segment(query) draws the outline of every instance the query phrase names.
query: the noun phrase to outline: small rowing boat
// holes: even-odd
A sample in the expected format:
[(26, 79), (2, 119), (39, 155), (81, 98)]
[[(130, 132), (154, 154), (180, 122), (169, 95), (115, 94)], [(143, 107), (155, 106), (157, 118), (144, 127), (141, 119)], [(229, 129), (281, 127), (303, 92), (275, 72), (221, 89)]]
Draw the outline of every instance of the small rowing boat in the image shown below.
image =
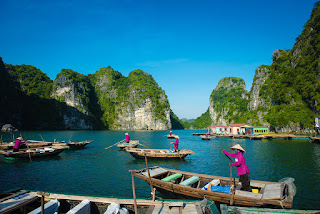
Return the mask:
[(257, 214), (261, 213), (266, 214), (313, 214), (320, 213), (320, 210), (307, 210), (287, 209), (279, 209), (263, 208), (247, 207), (229, 206), (225, 204), (220, 204), (220, 208), (221, 214)]
[(150, 149), (130, 148), (126, 148), (126, 151), (131, 154), (134, 158), (140, 159), (144, 159), (145, 157), (153, 159), (182, 159), (189, 155), (194, 153), (193, 151), (186, 149), (180, 150), (177, 152), (172, 152), (171, 150), (163, 149)]
[(69, 146), (70, 149), (82, 149), (88, 144), (92, 142), (94, 140), (84, 140), (86, 141), (74, 142), (70, 142), (66, 143), (66, 146)]
[(138, 147), (139, 143), (139, 141), (137, 140), (130, 140), (130, 141), (129, 143), (123, 142), (122, 142), (118, 144), (117, 143), (117, 147), (121, 148), (119, 149), (130, 148), (134, 148)]
[(209, 136), (205, 135), (202, 135), (200, 136), (202, 140), (212, 140), (210, 139), (214, 137), (209, 135), (207, 135)]
[(168, 138), (175, 138), (179, 135), (170, 134), (172, 135), (168, 134), (167, 137)]
[(25, 149), (21, 149), (17, 152), (13, 152), (13, 150), (9, 150), (7, 151), (1, 150), (0, 153), (1, 154), (6, 158), (8, 159), (15, 158), (28, 158), (33, 157), (31, 158), (37, 157), (52, 156), (60, 154), (65, 148), (66, 147), (62, 148), (44, 147), (40, 147), (42, 148)]
[(250, 184), (254, 192), (241, 191), (241, 184), (237, 178), (234, 182), (230, 182), (230, 178), (182, 171), (154, 166), (156, 167), (151, 167), (138, 170), (130, 170), (136, 178), (140, 178), (147, 182), (150, 186), (150, 181), (155, 189), (163, 194), (167, 194), (172, 197), (176, 198), (191, 199), (210, 199), (216, 202), (240, 206), (262, 207), (267, 206), (280, 206), (291, 209), (296, 189), (293, 183), (294, 179), (293, 178), (283, 179), (278, 182), (258, 181), (252, 180)]

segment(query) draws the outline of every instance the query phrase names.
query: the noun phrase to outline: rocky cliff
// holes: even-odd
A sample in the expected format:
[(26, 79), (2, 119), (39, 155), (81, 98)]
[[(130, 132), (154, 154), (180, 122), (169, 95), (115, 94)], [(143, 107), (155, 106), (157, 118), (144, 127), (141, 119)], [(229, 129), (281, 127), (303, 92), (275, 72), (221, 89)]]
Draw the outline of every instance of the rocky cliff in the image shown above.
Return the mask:
[(118, 72), (110, 68), (101, 69), (90, 77), (96, 90), (101, 108), (103, 111), (103, 119), (110, 129), (123, 130), (164, 130), (171, 129), (170, 108), (168, 100), (164, 92), (154, 80), (152, 76), (140, 70), (132, 71), (127, 78), (123, 76)]

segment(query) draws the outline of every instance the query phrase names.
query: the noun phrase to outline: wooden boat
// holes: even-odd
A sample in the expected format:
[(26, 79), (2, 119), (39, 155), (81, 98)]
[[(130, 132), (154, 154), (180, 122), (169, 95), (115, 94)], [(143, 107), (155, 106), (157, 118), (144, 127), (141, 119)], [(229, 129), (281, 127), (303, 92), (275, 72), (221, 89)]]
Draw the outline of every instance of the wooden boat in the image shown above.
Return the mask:
[(208, 135), (210, 136), (202, 135), (200, 136), (202, 140), (212, 140), (210, 139), (215, 137)]
[(291, 208), (293, 203), (294, 193), (295, 187), (293, 182), (281, 183), (277, 182), (257, 181), (251, 180), (251, 187), (258, 193), (244, 191), (240, 190), (241, 186), (238, 179), (235, 179), (234, 183), (230, 182), (230, 178), (187, 172), (159, 167), (155, 166), (156, 167), (149, 167), (150, 179), (148, 176), (148, 169), (134, 170), (130, 170), (134, 176), (143, 179), (148, 183), (152, 182), (152, 186), (157, 190), (163, 194), (167, 194), (172, 197), (177, 198), (203, 199), (205, 198), (210, 199), (216, 202), (221, 203), (231, 204), (239, 206), (250, 206), (254, 207), (275, 206), (281, 206), (287, 208)]
[(172, 135), (168, 134), (167, 137), (168, 138), (175, 138), (177, 136), (179, 135), (170, 134)]
[(267, 214), (311, 214), (320, 213), (320, 210), (306, 210), (286, 209), (275, 209), (265, 208), (245, 207), (229, 206), (225, 204), (221, 204), (220, 207), (221, 214), (251, 214), (256, 213), (256, 214), (260, 213)]
[[(20, 193), (14, 193), (4, 198), (0, 198), (0, 213), (22, 213), (18, 210), (24, 210), (33, 214), (36, 213), (41, 213), (41, 195), (39, 194), (45, 195), (45, 201), (50, 201), (45, 204), (44, 203), (45, 213), (51, 208), (57, 208), (56, 205), (59, 205), (59, 213), (71, 213), (76, 214), (89, 213), (93, 214), (112, 213), (134, 213), (134, 206), (135, 202), (133, 199), (115, 198), (96, 197), (73, 195), (43, 193), (26, 191), (22, 190)], [(199, 201), (167, 200), (155, 200), (155, 201), (144, 199), (137, 199), (136, 202), (138, 213), (161, 214), (179, 213), (182, 214), (211, 214), (212, 212), (208, 205), (209, 205), (207, 200)], [(113, 209), (117, 209), (122, 212), (117, 212)]]
[(117, 143), (117, 147), (121, 148), (119, 149), (130, 148), (134, 148), (138, 147), (139, 143), (139, 141), (137, 140), (130, 140), (130, 141), (129, 143), (123, 142), (122, 142), (118, 144)]
[(86, 141), (74, 142), (70, 142), (66, 143), (66, 146), (69, 146), (70, 149), (82, 149), (88, 144), (92, 142), (94, 140), (84, 140)]
[[(50, 146), (54, 143), (52, 142), (41, 141), (29, 140), (28, 140), (27, 143), (23, 144), (20, 145), (20, 148), (36, 148), (41, 147)], [(13, 149), (14, 143), (15, 142), (10, 142), (8, 143), (4, 143), (0, 144), (0, 149), (4, 150), (8, 150)]]
[(144, 159), (145, 157), (153, 159), (182, 159), (189, 155), (194, 153), (193, 151), (185, 149), (181, 150), (180, 150), (177, 152), (171, 152), (170, 150), (164, 149), (148, 149), (130, 148), (125, 148), (127, 152), (128, 152), (135, 158), (140, 159)]
[(41, 148), (25, 149), (21, 149), (17, 152), (13, 152), (12, 150), (3, 151), (5, 150), (0, 150), (0, 154), (1, 154), (6, 158), (29, 158), (49, 156), (52, 156), (60, 154), (65, 148), (61, 148), (45, 147), (39, 147)]
[(311, 137), (310, 135), (309, 139), (310, 139), (312, 143), (316, 143), (319, 144), (320, 142), (320, 138), (318, 137)]

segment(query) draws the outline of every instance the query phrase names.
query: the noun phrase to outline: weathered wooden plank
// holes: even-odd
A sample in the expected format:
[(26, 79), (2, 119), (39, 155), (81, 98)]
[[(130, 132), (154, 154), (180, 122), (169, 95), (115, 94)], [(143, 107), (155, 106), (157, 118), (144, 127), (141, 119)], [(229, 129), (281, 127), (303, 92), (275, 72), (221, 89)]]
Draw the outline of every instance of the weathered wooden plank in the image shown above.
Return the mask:
[[(156, 169), (148, 170), (150, 171), (150, 175), (151, 177), (155, 177), (159, 175), (167, 173), (168, 171), (160, 167), (158, 168), (154, 168)], [(142, 173), (143, 175), (148, 177), (148, 172), (144, 172)]]
[(250, 182), (250, 186), (261, 188), (264, 188), (266, 184), (257, 182)]
[(182, 214), (194, 214), (198, 213), (198, 212), (197, 208), (195, 204), (187, 204), (182, 211)]
[(236, 190), (235, 193), (235, 195), (239, 196), (252, 197), (250, 198), (260, 199), (262, 198), (262, 194), (258, 193), (248, 192), (249, 191)]
[(266, 184), (266, 185), (263, 192), (263, 197), (261, 198), (266, 199), (281, 199), (281, 190), (282, 188), (280, 183), (275, 183), (277, 184)]

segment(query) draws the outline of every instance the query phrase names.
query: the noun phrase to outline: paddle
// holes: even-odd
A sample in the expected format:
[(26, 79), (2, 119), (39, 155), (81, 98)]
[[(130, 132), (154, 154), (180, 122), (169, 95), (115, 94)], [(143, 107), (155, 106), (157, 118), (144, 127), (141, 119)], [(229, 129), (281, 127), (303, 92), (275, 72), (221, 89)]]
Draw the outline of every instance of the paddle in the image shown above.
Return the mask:
[(145, 147), (149, 149), (153, 149), (140, 143), (137, 143), (140, 145)]
[(114, 146), (123, 142), (124, 141), (126, 140), (124, 139), (110, 146), (105, 148), (106, 149), (108, 149)]
[(73, 134), (72, 134), (68, 142), (70, 143), (73, 136)]
[(41, 134), (39, 134), (41, 138), (43, 141), (44, 143), (45, 141), (43, 138)]

